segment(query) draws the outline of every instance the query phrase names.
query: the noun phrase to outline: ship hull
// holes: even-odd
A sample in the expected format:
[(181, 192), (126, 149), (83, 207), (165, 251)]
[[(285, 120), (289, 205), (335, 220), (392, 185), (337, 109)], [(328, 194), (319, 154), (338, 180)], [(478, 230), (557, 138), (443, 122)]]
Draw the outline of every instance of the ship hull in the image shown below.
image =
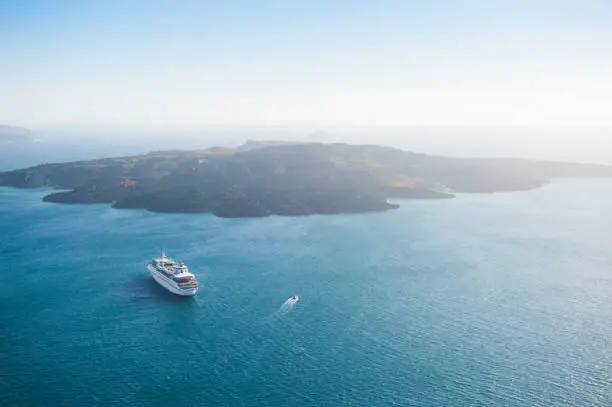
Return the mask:
[(182, 296), (192, 296), (196, 294), (199, 288), (187, 289), (182, 289), (177, 286), (176, 283), (169, 278), (164, 276), (152, 266), (148, 264), (147, 268), (156, 282), (167, 290), (174, 294)]

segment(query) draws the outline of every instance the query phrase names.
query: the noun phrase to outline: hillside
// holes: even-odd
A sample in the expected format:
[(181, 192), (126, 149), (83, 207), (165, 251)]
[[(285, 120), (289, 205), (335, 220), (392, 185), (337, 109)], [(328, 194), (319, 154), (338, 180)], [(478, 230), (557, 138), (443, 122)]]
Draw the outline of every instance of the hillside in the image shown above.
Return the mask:
[(246, 217), (276, 215), (294, 216), (298, 215), (344, 213), (389, 210), (398, 206), (387, 202), (388, 198), (408, 198), (437, 199), (452, 198), (454, 193), (467, 192), (489, 193), (533, 189), (555, 178), (572, 177), (612, 177), (612, 167), (605, 166), (512, 159), (473, 159), (431, 156), (381, 146), (313, 143), (287, 144), (280, 142), (251, 142), (236, 149), (219, 148), (191, 151), (161, 151), (138, 156), (104, 159), (57, 164), (46, 164), (24, 169), (0, 173), (0, 185), (22, 188), (51, 187), (69, 191), (55, 192), (44, 197), (44, 201), (62, 203), (108, 203), (117, 208), (136, 208), (162, 212), (209, 212), (222, 217)]

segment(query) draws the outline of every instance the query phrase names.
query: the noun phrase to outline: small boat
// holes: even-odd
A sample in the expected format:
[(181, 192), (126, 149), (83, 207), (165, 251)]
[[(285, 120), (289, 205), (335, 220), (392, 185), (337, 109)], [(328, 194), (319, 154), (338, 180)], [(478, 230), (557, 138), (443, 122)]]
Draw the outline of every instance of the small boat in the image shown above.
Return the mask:
[(299, 299), (299, 297), (297, 296), (293, 296), (289, 298), (287, 302), (290, 303), (295, 304)]

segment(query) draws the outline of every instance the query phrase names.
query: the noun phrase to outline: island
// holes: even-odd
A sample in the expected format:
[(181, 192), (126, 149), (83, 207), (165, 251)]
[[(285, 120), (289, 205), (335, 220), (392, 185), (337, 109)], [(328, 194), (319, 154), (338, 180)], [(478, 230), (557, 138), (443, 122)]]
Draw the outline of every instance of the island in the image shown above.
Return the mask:
[(0, 143), (3, 142), (13, 143), (14, 142), (32, 142), (35, 138), (35, 133), (31, 130), (25, 128), (6, 125), (0, 124)]
[(192, 151), (158, 151), (143, 155), (43, 165), (0, 173), (0, 185), (21, 188), (51, 187), (58, 190), (45, 196), (43, 201), (70, 204), (107, 203), (116, 208), (142, 209), (158, 212), (193, 213), (211, 213), (220, 217), (260, 217), (272, 215), (293, 216), (320, 214), (355, 213), (395, 209), (399, 206), (388, 201), (394, 198), (433, 199), (449, 199), (460, 193), (486, 193), (527, 190), (539, 187), (556, 178), (581, 177), (612, 177), (612, 166), (501, 158), (463, 158), (426, 155), (383, 146), (311, 142), (299, 143), (250, 141), (237, 148), (218, 147)]

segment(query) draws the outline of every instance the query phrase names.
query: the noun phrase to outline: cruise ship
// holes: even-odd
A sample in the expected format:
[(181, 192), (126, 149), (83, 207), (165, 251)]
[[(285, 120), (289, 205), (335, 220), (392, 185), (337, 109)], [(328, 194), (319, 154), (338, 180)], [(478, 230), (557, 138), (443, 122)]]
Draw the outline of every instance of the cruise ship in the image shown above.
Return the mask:
[(153, 259), (147, 266), (147, 268), (157, 283), (158, 283), (172, 293), (183, 296), (191, 296), (195, 295), (198, 289), (198, 283), (194, 275), (188, 269), (186, 265), (182, 262), (178, 262), (166, 257), (165, 253), (162, 251), (161, 257)]

